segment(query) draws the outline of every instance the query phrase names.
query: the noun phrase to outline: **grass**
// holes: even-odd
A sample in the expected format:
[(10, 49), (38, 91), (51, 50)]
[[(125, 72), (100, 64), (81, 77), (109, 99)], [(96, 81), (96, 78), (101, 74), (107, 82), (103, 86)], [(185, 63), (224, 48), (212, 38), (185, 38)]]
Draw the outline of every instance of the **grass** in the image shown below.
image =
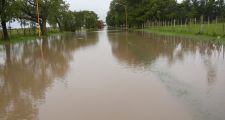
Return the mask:
[(185, 26), (185, 25), (167, 26), (155, 27), (147, 28), (139, 30), (137, 31), (141, 31), (154, 33), (173, 36), (178, 36), (191, 37), (191, 38), (207, 40), (216, 41), (225, 42), (225, 27), (223, 23), (219, 23), (217, 24), (203, 24), (202, 26), (202, 30), (204, 31), (200, 32), (201, 25), (199, 24), (190, 24)]
[[(34, 31), (33, 31), (30, 29), (26, 29), (25, 34), (24, 33), (24, 29), (14, 29), (10, 31), (8, 31), (10, 36), (10, 40), (8, 41), (4, 41), (2, 37), (2, 34), (0, 37), (0, 44), (11, 43), (24, 42), (22, 41), (34, 40), (38, 38), (38, 34), (36, 30)], [(58, 32), (60, 31), (54, 29), (50, 29), (47, 36), (58, 35), (58, 34), (62, 34), (62, 32)], [(2, 33), (2, 31), (0, 31), (0, 33)]]

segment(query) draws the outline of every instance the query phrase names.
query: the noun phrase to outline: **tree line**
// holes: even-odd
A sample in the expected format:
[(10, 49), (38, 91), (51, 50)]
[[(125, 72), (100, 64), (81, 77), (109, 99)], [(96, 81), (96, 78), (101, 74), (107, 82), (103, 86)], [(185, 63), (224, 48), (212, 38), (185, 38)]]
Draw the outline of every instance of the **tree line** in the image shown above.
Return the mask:
[(61, 31), (73, 31), (78, 30), (84, 27), (88, 29), (93, 29), (97, 27), (96, 25), (98, 22), (98, 17), (96, 13), (92, 11), (70, 11), (69, 8), (69, 4), (68, 4), (63, 0), (1, 0), (0, 3), (0, 20), (3, 33), (3, 39), (5, 40), (9, 40), (9, 36), (8, 31), (7, 22), (14, 21), (18, 21), (23, 25), (25, 26), (27, 22), (31, 22), (33, 25), (37, 27), (38, 19), (37, 20), (39, 12), (40, 24), (41, 34), (46, 35), (48, 31), (47, 30), (47, 23), (51, 26), (56, 27), (57, 26), (60, 30)]
[(127, 7), (128, 21), (129, 28), (130, 27), (141, 27), (144, 22), (151, 21), (168, 21), (176, 19), (178, 19), (184, 22), (188, 19), (193, 18), (197, 18), (195, 19), (200, 20), (203, 16), (204, 20), (214, 20), (218, 18), (216, 17), (220, 17), (223, 21), (225, 17), (225, 0), (184, 0), (181, 2), (177, 2), (177, 0), (113, 0), (110, 5), (110, 10), (108, 13), (106, 20), (107, 24), (110, 26), (116, 27), (124, 25), (126, 20), (124, 7)]

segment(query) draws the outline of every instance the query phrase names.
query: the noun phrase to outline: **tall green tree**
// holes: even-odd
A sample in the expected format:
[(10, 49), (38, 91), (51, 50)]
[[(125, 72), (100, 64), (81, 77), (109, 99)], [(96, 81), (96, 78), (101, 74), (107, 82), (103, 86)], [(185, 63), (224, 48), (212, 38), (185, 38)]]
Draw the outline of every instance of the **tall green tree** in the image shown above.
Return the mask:
[(98, 18), (97, 14), (92, 11), (78, 11), (80, 12), (73, 11), (75, 12), (71, 11), (67, 11), (69, 12), (64, 13), (62, 18), (63, 18), (62, 22), (62, 26), (63, 26), (65, 31), (74, 31), (79, 30), (83, 27), (87, 29), (93, 29), (97, 28)]
[[(107, 16), (106, 21), (109, 26), (119, 26), (124, 24), (125, 23), (123, 6), (116, 4), (119, 3), (126, 5), (128, 9), (128, 20), (129, 26), (134, 27), (139, 27), (145, 22), (150, 20), (151, 21), (162, 21), (167, 20), (167, 21), (175, 19), (185, 20), (191, 18), (195, 18), (199, 19), (202, 15), (206, 18), (210, 18), (212, 20), (216, 19), (216, 17), (225, 17), (225, 1), (223, 0), (184, 0), (180, 3), (177, 2), (177, 0), (113, 0), (110, 5), (110, 11), (109, 11)], [(206, 20), (208, 19), (203, 19)]]
[(65, 1), (61, 0), (57, 0), (53, 2), (54, 6), (53, 4), (54, 7), (50, 7), (50, 11), (49, 9), (50, 13), (48, 19), (48, 23), (51, 25), (56, 26), (56, 25), (58, 26), (60, 31), (63, 31), (63, 27), (62, 23), (63, 17), (64, 14), (69, 11), (69, 3), (68, 5)]
[(1, 0), (0, 3), (0, 19), (3, 32), (3, 39), (5, 40), (9, 40), (9, 35), (7, 29), (7, 22), (13, 19), (19, 12), (18, 5), (16, 4), (17, 0)]
[[(47, 29), (46, 27), (48, 20), (52, 20), (52, 17), (56, 17), (55, 18), (62, 12), (62, 8), (65, 8), (65, 2), (62, 0), (38, 0), (39, 8), (40, 19), (40, 23), (41, 31), (42, 35), (46, 35), (47, 33)], [(23, 13), (21, 14), (21, 18), (35, 22), (39, 22), (37, 20), (37, 7), (36, 0), (22, 0), (23, 7), (22, 8)]]

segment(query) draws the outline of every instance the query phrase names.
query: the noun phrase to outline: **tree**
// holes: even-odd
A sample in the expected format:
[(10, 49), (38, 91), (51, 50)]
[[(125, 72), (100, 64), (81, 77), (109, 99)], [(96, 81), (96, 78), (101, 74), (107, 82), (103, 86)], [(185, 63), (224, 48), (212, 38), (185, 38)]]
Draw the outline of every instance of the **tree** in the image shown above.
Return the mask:
[[(61, 16), (58, 14), (61, 14), (64, 9), (68, 8), (68, 7), (63, 0), (38, 0), (39, 8), (40, 19), (40, 23), (41, 31), (42, 35), (46, 35), (47, 33), (47, 27), (46, 29), (47, 22), (48, 20), (53, 23), (53, 18), (57, 19), (56, 21), (55, 19), (56, 23), (58, 19), (57, 16)], [(36, 0), (22, 0), (23, 7), (22, 8), (23, 13), (21, 14), (20, 18), (28, 20), (35, 22), (39, 22), (37, 20), (37, 10), (36, 12), (37, 5)], [(61, 27), (60, 24), (59, 26)]]
[(63, 15), (67, 12), (69, 11), (69, 4), (66, 4), (65, 1), (61, 0), (56, 0), (58, 1), (52, 2), (54, 3), (54, 7), (51, 7), (50, 9), (50, 13), (48, 19), (48, 23), (51, 25), (56, 26), (57, 23), (58, 26), (60, 31), (63, 31), (62, 21), (63, 19)]
[(83, 14), (83, 18), (82, 19), (84, 20), (84, 24), (86, 29), (95, 29), (98, 21), (98, 17), (97, 14), (92, 11), (83, 11), (79, 14)]
[(5, 40), (9, 40), (9, 35), (7, 29), (7, 22), (14, 18), (19, 12), (18, 5), (16, 5), (17, 0), (1, 0), (0, 3), (0, 19), (3, 32), (3, 39)]
[(26, 32), (26, 27), (28, 24), (28, 22), (26, 20), (22, 19), (21, 19), (17, 21), (21, 22), (20, 23), (21, 29), (23, 29), (23, 33), (25, 36)]
[(79, 30), (83, 27), (85, 27), (87, 29), (95, 29), (97, 26), (98, 21), (98, 17), (97, 14), (92, 11), (78, 11), (80, 12), (73, 11), (75, 12), (71, 11), (70, 11), (63, 13), (62, 26), (63, 26), (65, 31), (73, 31), (71, 32), (78, 30)]
[[(109, 11), (107, 16), (106, 21), (109, 26), (119, 26), (124, 24), (124, 11), (121, 6), (119, 6), (115, 3), (122, 3), (127, 5), (128, 9), (128, 20), (129, 26), (136, 27), (140, 27), (141, 25), (147, 21), (165, 21), (165, 20), (169, 21), (175, 19), (185, 20), (188, 19), (192, 18), (196, 18), (201, 19), (199, 18), (203, 15), (205, 17), (209, 18), (212, 20), (217, 18), (215, 17), (225, 17), (225, 1), (223, 0), (184, 0), (180, 3), (177, 3), (177, 0), (113, 0), (110, 5), (110, 11)], [(208, 19), (203, 19), (206, 20)]]

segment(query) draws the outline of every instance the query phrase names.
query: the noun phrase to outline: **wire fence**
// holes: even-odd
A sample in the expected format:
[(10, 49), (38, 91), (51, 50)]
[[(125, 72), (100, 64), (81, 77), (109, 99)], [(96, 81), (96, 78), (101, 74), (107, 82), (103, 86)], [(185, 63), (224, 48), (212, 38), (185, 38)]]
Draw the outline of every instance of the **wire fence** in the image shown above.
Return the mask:
[(165, 31), (172, 32), (178, 32), (196, 34), (203, 34), (215, 36), (225, 36), (225, 23), (223, 18), (216, 17), (218, 18), (211, 20), (213, 19), (207, 18), (209, 19), (204, 19), (203, 15), (200, 19), (194, 18), (186, 19), (178, 20), (180, 19), (166, 20), (158, 20), (160, 21), (155, 20), (153, 21), (149, 20), (142, 25), (142, 28), (147, 28), (155, 30)]

